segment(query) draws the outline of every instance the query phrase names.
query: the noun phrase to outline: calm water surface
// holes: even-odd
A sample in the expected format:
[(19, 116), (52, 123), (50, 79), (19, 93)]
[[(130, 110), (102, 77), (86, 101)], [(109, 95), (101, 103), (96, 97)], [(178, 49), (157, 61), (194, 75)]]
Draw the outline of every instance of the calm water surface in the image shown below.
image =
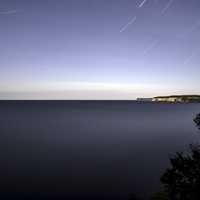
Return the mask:
[(194, 117), (200, 110), (200, 104), (169, 104), (147, 103), (139, 103), (132, 101), (19, 101), (0, 101), (0, 108), (0, 185), (1, 194), (18, 195), (35, 195), (55, 197), (96, 197), (115, 198), (120, 197), (124, 199), (131, 193), (136, 193), (145, 196), (159, 190), (160, 185), (159, 178), (168, 165), (168, 158), (177, 151), (181, 151), (187, 148), (188, 144), (200, 141), (200, 134), (192, 121)]

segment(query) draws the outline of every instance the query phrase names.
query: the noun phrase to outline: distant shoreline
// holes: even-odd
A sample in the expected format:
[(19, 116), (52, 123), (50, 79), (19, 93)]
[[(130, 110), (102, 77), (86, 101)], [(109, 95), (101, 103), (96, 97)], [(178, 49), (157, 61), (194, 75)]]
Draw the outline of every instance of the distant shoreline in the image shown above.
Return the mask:
[(159, 96), (151, 98), (137, 98), (137, 101), (142, 102), (155, 102), (172, 103), (200, 103), (200, 95), (172, 95), (168, 96)]

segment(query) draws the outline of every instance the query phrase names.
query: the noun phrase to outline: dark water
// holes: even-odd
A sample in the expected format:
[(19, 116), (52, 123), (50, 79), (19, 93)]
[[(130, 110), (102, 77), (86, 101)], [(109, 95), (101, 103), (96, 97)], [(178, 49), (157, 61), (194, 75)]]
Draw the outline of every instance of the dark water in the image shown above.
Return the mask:
[(200, 104), (174, 104), (140, 103), (128, 101), (53, 101), (0, 101), (0, 187), (1, 195), (9, 196), (13, 195), (23, 197), (26, 199), (35, 199), (46, 197), (58, 199), (60, 197), (67, 199), (85, 198), (98, 199), (127, 199), (130, 193), (134, 193), (146, 196), (160, 189), (159, 178), (168, 165), (168, 157), (177, 151), (181, 151), (187, 148), (188, 144), (200, 141), (200, 134), (196, 128), (192, 120), (197, 113), (200, 112)]

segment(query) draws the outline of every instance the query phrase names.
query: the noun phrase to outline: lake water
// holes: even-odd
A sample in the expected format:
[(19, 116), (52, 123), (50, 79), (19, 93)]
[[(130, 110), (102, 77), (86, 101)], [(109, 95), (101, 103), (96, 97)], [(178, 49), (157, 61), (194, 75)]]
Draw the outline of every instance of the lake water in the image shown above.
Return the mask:
[(40, 197), (62, 197), (69, 199), (84, 198), (93, 199), (99, 197), (99, 199), (128, 199), (129, 193), (135, 193), (143, 196), (147, 196), (155, 191), (159, 191), (160, 185), (159, 178), (169, 164), (169, 156), (173, 155), (176, 151), (182, 151), (186, 149), (190, 143), (195, 143), (200, 141), (200, 133), (195, 126), (193, 119), (200, 110), (200, 104), (174, 104), (142, 103), (131, 101), (0, 101), (0, 185), (1, 195), (9, 196), (13, 195), (28, 198), (28, 196), (37, 199)]

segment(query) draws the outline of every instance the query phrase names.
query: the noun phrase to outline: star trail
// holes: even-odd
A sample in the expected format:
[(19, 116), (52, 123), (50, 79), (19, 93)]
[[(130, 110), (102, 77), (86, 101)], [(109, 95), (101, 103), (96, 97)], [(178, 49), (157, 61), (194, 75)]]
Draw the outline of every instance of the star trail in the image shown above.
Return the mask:
[[(70, 0), (62, 1), (46, 0), (42, 1), (20, 0), (1, 0), (0, 5), (0, 76), (0, 99), (13, 98), (28, 98), (29, 94), (36, 99), (40, 96), (42, 85), (51, 82), (63, 82), (67, 83), (76, 82), (89, 83), (87, 88), (71, 88), (67, 87), (61, 91), (56, 88), (54, 92), (58, 92), (57, 96), (64, 99), (79, 98), (86, 98), (82, 95), (86, 90), (89, 98), (96, 99), (95, 83), (99, 83), (110, 89), (112, 84), (119, 85), (129, 85), (136, 90), (120, 90), (125, 87), (115, 88), (115, 99), (121, 98), (122, 94), (124, 99), (133, 99), (139, 96), (150, 96), (165, 94), (177, 94), (181, 92), (188, 93), (200, 93), (200, 84), (198, 75), (200, 71), (199, 49), (200, 39), (200, 2), (196, 0), (153, 0), (139, 0), (135, 1), (125, 0), (110, 0), (106, 1), (94, 0)], [(112, 98), (110, 94), (98, 88), (98, 98), (107, 99)], [(22, 84), (37, 85), (36, 89), (28, 88), (21, 92)], [(52, 88), (46, 89), (47, 98), (53, 98)], [(148, 92), (140, 85), (150, 85)], [(158, 91), (157, 85), (162, 89)]]

